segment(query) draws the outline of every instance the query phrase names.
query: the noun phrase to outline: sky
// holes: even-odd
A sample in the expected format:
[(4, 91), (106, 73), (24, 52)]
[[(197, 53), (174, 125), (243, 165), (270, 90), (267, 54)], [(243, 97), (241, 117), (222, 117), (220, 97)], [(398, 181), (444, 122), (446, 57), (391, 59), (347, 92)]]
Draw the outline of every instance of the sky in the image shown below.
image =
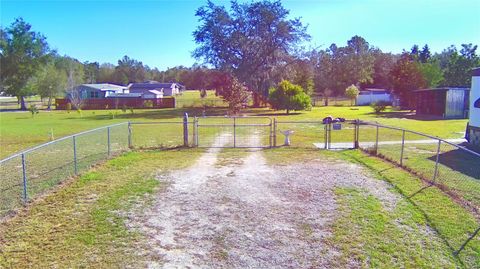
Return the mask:
[[(60, 53), (85, 61), (114, 64), (125, 55), (162, 70), (179, 65), (190, 66), (196, 62), (190, 55), (196, 46), (192, 34), (199, 25), (195, 12), (206, 0), (175, 1), (171, 0), (145, 1), (20, 1), (0, 0), (0, 22), (3, 28), (13, 23), (14, 18), (21, 17), (33, 26), (33, 30), (45, 35), (50, 46)], [(413, 44), (423, 45), (428, 44), (432, 52), (440, 52), (452, 44), (458, 47), (465, 42), (480, 45), (480, 0), (323, 0), (284, 0), (283, 5), (289, 10), (292, 18), (300, 17), (302, 22), (309, 26), (307, 31), (312, 37), (307, 46), (318, 48), (326, 48), (332, 43), (342, 46), (354, 35), (361, 35), (372, 45), (386, 52), (400, 53), (404, 49), (410, 49)], [(214, 3), (229, 6), (229, 1), (212, 0)]]

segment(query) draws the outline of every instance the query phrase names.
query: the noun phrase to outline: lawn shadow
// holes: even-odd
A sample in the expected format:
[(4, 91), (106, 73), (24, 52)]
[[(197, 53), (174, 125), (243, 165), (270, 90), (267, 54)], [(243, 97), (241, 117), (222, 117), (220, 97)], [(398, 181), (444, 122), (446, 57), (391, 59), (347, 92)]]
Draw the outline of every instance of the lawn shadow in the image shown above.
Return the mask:
[[(450, 151), (439, 154), (439, 163), (452, 169), (453, 170), (463, 174), (472, 178), (480, 180), (480, 166), (479, 168), (480, 159), (472, 154), (464, 150), (460, 149), (455, 149)], [(436, 155), (429, 157), (428, 159), (436, 163)]]
[(379, 113), (371, 112), (366, 115), (371, 115), (376, 117), (387, 118), (400, 118), (413, 120), (426, 121), (430, 121), (449, 120), (440, 116), (428, 115), (418, 115), (414, 112), (410, 111), (390, 111), (386, 112), (381, 112)]

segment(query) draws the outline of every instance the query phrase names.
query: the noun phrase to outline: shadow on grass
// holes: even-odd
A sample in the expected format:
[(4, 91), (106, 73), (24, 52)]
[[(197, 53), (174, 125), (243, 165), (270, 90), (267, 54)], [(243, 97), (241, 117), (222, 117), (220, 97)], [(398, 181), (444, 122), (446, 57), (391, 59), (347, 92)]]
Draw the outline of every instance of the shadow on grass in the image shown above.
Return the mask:
[[(480, 158), (475, 156), (468, 152), (461, 149), (456, 149), (443, 153), (441, 153), (439, 157), (439, 163), (452, 169), (453, 170), (463, 174), (472, 178), (480, 180)], [(431, 162), (436, 162), (436, 155), (434, 155), (428, 158)]]
[(367, 114), (369, 115), (384, 118), (401, 118), (413, 120), (426, 121), (440, 121), (449, 120), (440, 116), (428, 115), (418, 115), (414, 112), (410, 111), (389, 111), (385, 112), (376, 113), (372, 112)]

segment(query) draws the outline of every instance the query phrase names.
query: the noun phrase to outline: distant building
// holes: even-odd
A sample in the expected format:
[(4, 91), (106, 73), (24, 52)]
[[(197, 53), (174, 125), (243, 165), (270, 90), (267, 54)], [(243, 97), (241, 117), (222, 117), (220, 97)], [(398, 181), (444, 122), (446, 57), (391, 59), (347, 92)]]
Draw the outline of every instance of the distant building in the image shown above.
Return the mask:
[(476, 146), (480, 147), (480, 67), (473, 69), (472, 74), (471, 89), (470, 93), (469, 118), (469, 122), (467, 130), (467, 134), (466, 136), (468, 141), (472, 144)]
[(415, 107), (417, 115), (425, 115), (438, 116), (444, 118), (468, 118), (469, 102), (469, 88), (460, 88), (444, 87), (446, 88), (424, 89), (415, 91)]
[(128, 93), (127, 87), (113, 84), (105, 83), (99, 84), (82, 84), (76, 87), (76, 89), (80, 95), (81, 99), (99, 99), (106, 98), (114, 94)]
[(383, 102), (391, 103), (392, 101), (392, 97), (389, 90), (385, 89), (366, 88), (366, 89), (360, 91), (358, 97), (357, 95), (356, 103), (358, 106), (362, 106), (369, 105), (373, 103), (382, 101)]
[(131, 83), (127, 86), (130, 93), (136, 93), (160, 95), (161, 92), (162, 96), (174, 96), (179, 94), (184, 89), (183, 85), (176, 83), (160, 83), (156, 81), (148, 81), (141, 83)]

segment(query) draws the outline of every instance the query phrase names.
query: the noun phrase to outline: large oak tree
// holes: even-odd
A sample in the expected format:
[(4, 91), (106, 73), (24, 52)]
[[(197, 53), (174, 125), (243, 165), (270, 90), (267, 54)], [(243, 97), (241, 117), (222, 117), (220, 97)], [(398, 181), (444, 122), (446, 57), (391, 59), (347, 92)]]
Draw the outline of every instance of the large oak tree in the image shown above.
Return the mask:
[[(210, 1), (205, 5), (199, 8), (196, 13), (201, 24), (193, 33), (195, 41), (198, 45), (192, 55), (198, 59), (203, 59), (205, 63), (209, 64), (222, 71), (231, 73), (259, 96), (267, 97), (269, 86), (274, 85), (273, 73), (277, 67), (285, 63), (285, 56), (293, 53), (302, 41), (309, 39), (306, 29), (298, 18), (289, 19), (289, 11), (283, 7), (280, 1), (264, 1), (242, 3), (233, 0), (229, 11), (223, 6), (216, 5)], [(255, 98), (255, 105), (259, 105), (259, 100)]]

